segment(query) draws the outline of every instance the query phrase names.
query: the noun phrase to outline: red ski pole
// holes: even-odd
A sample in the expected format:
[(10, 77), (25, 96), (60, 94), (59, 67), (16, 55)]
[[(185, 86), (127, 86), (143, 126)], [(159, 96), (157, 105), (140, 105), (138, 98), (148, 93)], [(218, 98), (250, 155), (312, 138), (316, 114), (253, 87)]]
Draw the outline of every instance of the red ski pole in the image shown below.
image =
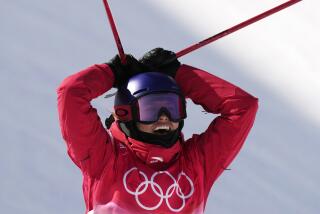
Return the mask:
[(292, 5), (303, 0), (290, 0), (286, 2), (269, 10), (262, 13), (243, 22), (234, 26), (215, 35), (199, 42), (184, 49), (176, 53), (176, 57), (178, 58), (187, 54), (208, 44), (228, 35), (247, 26), (264, 18), (271, 15)]
[(124, 64), (126, 63), (126, 59), (125, 55), (121, 42), (119, 35), (117, 31), (115, 23), (112, 15), (111, 10), (108, 4), (107, 0), (103, 0), (103, 1), (106, 11), (108, 18), (113, 34), (115, 41), (119, 52), (120, 60), (121, 58), (121, 63)]

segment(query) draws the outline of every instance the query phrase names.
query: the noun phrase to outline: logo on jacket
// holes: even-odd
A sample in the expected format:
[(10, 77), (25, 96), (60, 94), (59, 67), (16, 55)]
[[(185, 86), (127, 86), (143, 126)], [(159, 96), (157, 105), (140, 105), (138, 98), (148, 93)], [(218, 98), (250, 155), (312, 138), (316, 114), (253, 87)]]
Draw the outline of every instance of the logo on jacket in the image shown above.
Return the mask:
[[(184, 208), (186, 203), (186, 199), (190, 198), (194, 192), (194, 186), (192, 181), (189, 176), (186, 175), (183, 171), (179, 173), (177, 179), (171, 175), (168, 171), (160, 171), (154, 172), (149, 180), (146, 174), (140, 170), (137, 169), (137, 167), (133, 167), (124, 174), (123, 181), (124, 186), (126, 190), (129, 194), (133, 195), (135, 199), (137, 204), (142, 208), (146, 210), (155, 210), (160, 207), (164, 200), (169, 209), (173, 212), (180, 212)], [(136, 170), (145, 180), (138, 184), (138, 186), (134, 189), (129, 188), (127, 179), (129, 175)], [(147, 189), (155, 194), (159, 199), (156, 205), (148, 205), (141, 202), (140, 196), (146, 193)], [(161, 175), (166, 176), (173, 182), (165, 190), (155, 181), (156, 177)], [(178, 208), (171, 206), (169, 199), (173, 197), (174, 194), (182, 200), (181, 204)], [(179, 181), (184, 178), (187, 181), (188, 185), (180, 186)]]
[(164, 161), (162, 157), (151, 157), (151, 159), (150, 163), (163, 162)]

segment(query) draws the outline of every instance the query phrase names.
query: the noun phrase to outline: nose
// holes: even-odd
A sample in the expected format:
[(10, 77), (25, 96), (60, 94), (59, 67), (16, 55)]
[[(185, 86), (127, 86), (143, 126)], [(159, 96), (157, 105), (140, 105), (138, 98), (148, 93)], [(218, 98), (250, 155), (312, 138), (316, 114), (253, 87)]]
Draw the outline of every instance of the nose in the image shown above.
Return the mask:
[(159, 118), (158, 121), (164, 122), (169, 121), (169, 118), (166, 114), (162, 113)]

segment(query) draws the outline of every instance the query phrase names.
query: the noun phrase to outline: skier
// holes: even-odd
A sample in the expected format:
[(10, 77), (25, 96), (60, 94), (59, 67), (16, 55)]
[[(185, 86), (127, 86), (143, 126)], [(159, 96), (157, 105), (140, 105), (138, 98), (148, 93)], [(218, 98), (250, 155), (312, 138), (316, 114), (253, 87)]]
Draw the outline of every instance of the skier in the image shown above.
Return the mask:
[[(130, 55), (126, 55), (126, 64), (122, 65), (118, 55), (107, 63), (94, 65), (65, 79), (57, 90), (58, 96), (58, 106), (61, 131), (67, 145), (69, 155), (73, 161), (81, 170), (83, 174), (83, 192), (86, 205), (86, 213), (104, 214), (105, 213), (203, 213), (209, 192), (213, 184), (235, 157), (241, 148), (253, 124), (259, 100), (238, 87), (205, 71), (180, 63), (173, 52), (157, 48), (145, 54), (139, 61)], [(184, 140), (182, 132), (183, 124), (186, 117), (186, 98), (190, 98), (195, 103), (200, 105), (208, 112), (221, 115), (213, 120), (207, 129), (201, 134), (194, 134), (189, 140)], [(114, 103), (114, 114), (106, 121), (107, 129), (103, 126), (96, 110), (90, 105), (90, 101), (108, 91), (112, 86), (118, 89)]]

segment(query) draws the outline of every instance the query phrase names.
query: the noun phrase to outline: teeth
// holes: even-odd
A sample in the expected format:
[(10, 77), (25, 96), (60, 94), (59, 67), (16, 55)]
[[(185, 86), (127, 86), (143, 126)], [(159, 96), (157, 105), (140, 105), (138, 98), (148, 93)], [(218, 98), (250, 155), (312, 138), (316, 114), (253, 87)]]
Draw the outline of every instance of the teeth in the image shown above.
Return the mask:
[(159, 126), (155, 128), (155, 132), (156, 131), (161, 129), (162, 131), (162, 129), (167, 130), (171, 129), (170, 128), (169, 126), (163, 125), (161, 126)]

